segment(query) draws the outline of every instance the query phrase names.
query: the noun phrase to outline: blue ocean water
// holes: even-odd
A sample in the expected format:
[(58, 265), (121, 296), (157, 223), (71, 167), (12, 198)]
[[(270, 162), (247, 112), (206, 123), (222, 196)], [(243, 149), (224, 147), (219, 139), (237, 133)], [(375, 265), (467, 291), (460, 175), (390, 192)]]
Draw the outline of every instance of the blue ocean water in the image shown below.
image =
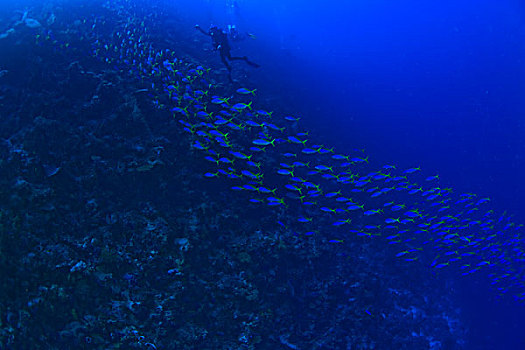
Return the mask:
[[(222, 338), (222, 348), (461, 349), (525, 349), (523, 210), (525, 166), (525, 100), (525, 7), (518, 1), (444, 1), (437, 3), (370, 1), (328, 1), (321, 3), (293, 1), (176, 1), (14, 2), (3, 3), (1, 54), (3, 127), (5, 180), (3, 194), (24, 179), (36, 184), (57, 178), (51, 203), (68, 202), (59, 195), (77, 191), (110, 228), (122, 222), (123, 232), (137, 226), (123, 208), (144, 207), (139, 214), (150, 219), (158, 210), (189, 231), (195, 236), (166, 233), (176, 250), (158, 249), (166, 252), (154, 273), (144, 274), (155, 248), (134, 250), (135, 256), (143, 256), (144, 264), (128, 262), (131, 273), (121, 270), (100, 247), (78, 258), (69, 270), (72, 274), (86, 266), (105, 266), (96, 273), (122, 277), (119, 294), (129, 301), (132, 293), (144, 306), (138, 311), (128, 306), (133, 317), (111, 320), (112, 325), (126, 319), (118, 340), (93, 330), (89, 341), (104, 349), (117, 343), (136, 348), (170, 348), (170, 331), (182, 342), (172, 348), (217, 348)], [(24, 86), (23, 71), (35, 77), (41, 66), (72, 84), (72, 91), (96, 90), (76, 112), (74, 107), (81, 98), (72, 92), (54, 106), (38, 105), (30, 115), (56, 120), (51, 111), (67, 111), (79, 125), (61, 137), (76, 139), (94, 124), (92, 135), (110, 128), (105, 137), (91, 137), (85, 148), (96, 147), (90, 158), (99, 170), (90, 176), (100, 189), (89, 194), (79, 169), (92, 169), (78, 152), (39, 151), (47, 143), (31, 139), (32, 122), (8, 100), (17, 85)], [(222, 289), (239, 291), (235, 296), (191, 299), (201, 292), (199, 272), (206, 269), (206, 244), (226, 247), (222, 253), (238, 257), (215, 271)], [(243, 333), (211, 325), (224, 305), (242, 304), (245, 298), (265, 306), (242, 316)], [(190, 276), (179, 282), (192, 293), (172, 303), (149, 300), (141, 283), (161, 294), (172, 292), (173, 286), (152, 277), (165, 269), (171, 275)], [(197, 314), (205, 303), (207, 299), (207, 316), (195, 321), (193, 345), (186, 329), (155, 309), (156, 302)], [(227, 32), (232, 56), (230, 77), (206, 33), (212, 24)], [(9, 293), (2, 321), (2, 344), (7, 348), (24, 348), (15, 339), (13, 311), (20, 301)], [(96, 322), (77, 316), (83, 305), (70, 301), (74, 311), (66, 327), (52, 330), (62, 335)], [(44, 171), (42, 180), (15, 161), (30, 148)], [(76, 64), (105, 83), (96, 85), (58, 72), (75, 70)], [(4, 218), (20, 208), (11, 198), (39, 197), (22, 192), (6, 197)], [(129, 113), (138, 122), (111, 127), (119, 114), (135, 102)], [(70, 204), (54, 205), (78, 219), (90, 214)], [(125, 252), (125, 242), (136, 236), (114, 234), (109, 242)], [(146, 179), (113, 178), (120, 168), (134, 174), (149, 174)], [(220, 235), (236, 227), (247, 235), (237, 241)], [(103, 90), (117, 85), (126, 102), (111, 104), (116, 95)], [(303, 264), (314, 262), (319, 248), (324, 254), (311, 276)], [(42, 87), (26, 86), (18, 91), (50, 91), (51, 82), (41, 81)], [(51, 336), (45, 341), (71, 348), (75, 342)], [(151, 219), (143, 237), (165, 224)], [(263, 319), (282, 331), (273, 334), (260, 324)], [(329, 276), (336, 271), (341, 274), (320, 283), (318, 274)], [(156, 321), (170, 325), (155, 335)], [(273, 245), (255, 247), (254, 237)], [(182, 212), (174, 203), (195, 204)], [(205, 226), (217, 235), (196, 234)], [(320, 312), (305, 316), (305, 305)], [(68, 244), (82, 246), (82, 235)], [(89, 298), (94, 290), (80, 283)], [(89, 233), (93, 224), (78, 225)], [(110, 292), (108, 306), (117, 304)], [(359, 341), (354, 332), (368, 335)], [(232, 226), (219, 224), (221, 216)], [(109, 238), (91, 233), (93, 239)], [(274, 297), (284, 290), (287, 297)], [(149, 235), (141, 243), (154, 241)]]
[[(193, 14), (187, 19), (224, 26), (235, 24), (240, 30), (257, 33), (258, 47), (248, 43), (238, 50), (253, 55), (265, 69), (248, 73), (258, 89), (280, 97), (289, 103), (291, 112), (299, 112), (306, 126), (320, 138), (320, 143), (334, 145), (342, 149), (365, 148), (378, 164), (396, 164), (403, 167), (420, 166), (429, 175), (439, 172), (441, 183), (461, 191), (478, 193), (490, 197), (496, 210), (506, 211), (518, 220), (523, 219), (525, 190), (522, 180), (525, 176), (525, 98), (525, 5), (519, 1), (453, 1), (431, 2), (399, 1), (335, 1), (315, 2), (293, 1), (239, 1), (226, 2), (187, 2), (176, 6)], [(525, 327), (524, 308), (513, 303), (493, 302), (489, 291), (479, 289), (479, 280), (468, 280), (462, 287), (459, 301), (466, 310), (473, 328), (469, 338), (469, 349), (525, 349), (522, 331)]]

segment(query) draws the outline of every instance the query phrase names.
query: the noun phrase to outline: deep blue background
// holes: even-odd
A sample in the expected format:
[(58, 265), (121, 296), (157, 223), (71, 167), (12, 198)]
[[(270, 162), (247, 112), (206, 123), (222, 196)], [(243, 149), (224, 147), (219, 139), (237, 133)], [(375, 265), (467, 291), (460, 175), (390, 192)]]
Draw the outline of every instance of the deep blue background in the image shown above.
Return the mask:
[[(376, 165), (393, 164), (403, 167), (421, 166), (428, 175), (440, 174), (442, 186), (450, 186), (459, 192), (472, 192), (492, 198), (493, 209), (514, 214), (516, 222), (524, 222), (525, 177), (525, 6), (518, 0), (487, 1), (483, 0), (408, 1), (364, 0), (349, 1), (243, 0), (233, 1), (217, 0), (184, 0), (175, 5), (191, 21), (206, 26), (212, 23), (222, 26), (235, 23), (240, 30), (255, 33), (259, 39), (234, 45), (234, 54), (247, 55), (263, 65), (262, 69), (251, 71), (249, 88), (257, 87), (260, 95), (275, 96), (287, 102), (288, 112), (300, 115), (305, 125), (325, 144), (336, 145), (341, 152), (354, 147), (365, 148)], [(494, 302), (487, 281), (462, 279), (458, 297), (471, 328), (469, 349), (525, 349), (525, 311), (510, 300)]]
[(228, 1), (198, 1), (192, 1), (186, 9), (195, 14), (195, 21), (206, 25), (212, 23), (224, 26), (231, 23), (258, 36), (257, 44), (246, 42), (237, 53), (248, 53), (264, 65), (264, 70), (254, 71), (252, 77), (260, 89), (291, 99), (290, 112), (299, 112), (310, 126), (321, 129), (323, 135), (337, 145), (364, 147), (378, 164), (393, 163), (402, 166), (420, 166), (431, 174), (440, 173), (443, 182), (459, 190), (475, 192), (492, 198), (497, 206), (522, 216), (525, 191), (525, 96), (525, 10), (518, 0), (488, 1), (468, 1), (464, 0), (424, 2), (412, 1), (329, 1), (317, 2), (291, 1), (259, 1), (239, 0), (237, 10), (230, 10), (226, 5)]

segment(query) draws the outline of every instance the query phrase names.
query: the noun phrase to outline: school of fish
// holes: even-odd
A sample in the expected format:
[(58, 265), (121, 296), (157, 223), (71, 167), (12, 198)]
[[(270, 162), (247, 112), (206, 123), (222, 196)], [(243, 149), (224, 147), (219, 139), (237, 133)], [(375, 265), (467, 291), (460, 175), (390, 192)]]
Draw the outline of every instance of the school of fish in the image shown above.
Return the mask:
[[(240, 88), (227, 97), (218, 93), (225, 90), (209, 83), (210, 68), (178, 60), (176, 50), (158, 49), (149, 41), (148, 20), (133, 12), (127, 1), (109, 1), (107, 7), (114, 10), (116, 18), (109, 27), (106, 18), (94, 18), (83, 22), (88, 29), (93, 55), (110, 65), (131, 73), (151, 85), (149, 89), (158, 108), (168, 109), (191, 141), (188, 146), (201, 155), (208, 165), (202, 172), (203, 177), (229, 183), (232, 192), (238, 192), (251, 205), (273, 208), (283, 214), (275, 223), (306, 237), (314, 236), (326, 243), (344, 247), (348, 241), (380, 239), (390, 246), (396, 258), (426, 264), (435, 269), (447, 269), (461, 275), (484, 273), (498, 294), (509, 294), (521, 301), (525, 300), (525, 252), (523, 242), (523, 224), (514, 223), (506, 213), (499, 214), (490, 208), (490, 198), (482, 198), (472, 193), (455, 193), (453, 189), (439, 187), (439, 176), (424, 176), (419, 167), (401, 169), (394, 165), (386, 165), (373, 168), (363, 150), (340, 152), (326, 145), (317, 144), (301, 126), (299, 117), (261, 109), (251, 100), (257, 93), (257, 88)], [(60, 42), (50, 31), (46, 38)], [(108, 27), (112, 28), (112, 36), (106, 32)]]

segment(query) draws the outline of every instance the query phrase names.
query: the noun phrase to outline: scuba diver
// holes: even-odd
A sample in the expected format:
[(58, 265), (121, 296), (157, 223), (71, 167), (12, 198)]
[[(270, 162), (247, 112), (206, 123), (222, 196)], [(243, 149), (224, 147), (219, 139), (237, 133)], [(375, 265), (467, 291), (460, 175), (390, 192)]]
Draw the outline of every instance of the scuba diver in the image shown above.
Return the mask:
[(228, 25), (228, 28), (226, 32), (229, 37), (233, 42), (237, 42), (242, 41), (247, 38), (256, 39), (256, 35), (247, 32), (245, 33), (240, 32), (237, 28), (235, 24), (231, 24), (233, 25)]
[(196, 25), (195, 28), (205, 35), (212, 37), (212, 43), (215, 51), (219, 51), (221, 59), (223, 63), (226, 67), (229, 73), (228, 76), (230, 82), (233, 82), (231, 75), (231, 71), (232, 69), (230, 63), (227, 61), (239, 60), (243, 60), (249, 65), (256, 68), (260, 67), (259, 65), (253, 62), (249, 61), (246, 56), (240, 57), (231, 56), (231, 48), (228, 39), (228, 35), (221, 29), (216, 26), (212, 25), (208, 32), (204, 31), (199, 25)]

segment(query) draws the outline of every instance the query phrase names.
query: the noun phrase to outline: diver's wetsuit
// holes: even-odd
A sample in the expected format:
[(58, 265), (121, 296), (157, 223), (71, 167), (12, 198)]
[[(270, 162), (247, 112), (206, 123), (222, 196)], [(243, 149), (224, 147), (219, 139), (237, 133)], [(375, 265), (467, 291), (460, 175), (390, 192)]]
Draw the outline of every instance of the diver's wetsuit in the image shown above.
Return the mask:
[(204, 31), (201, 27), (197, 25), (196, 28), (202, 33), (206, 35), (211, 37), (214, 48), (214, 50), (218, 50), (221, 56), (221, 60), (228, 70), (229, 74), (229, 80), (232, 81), (231, 76), (231, 66), (228, 61), (239, 60), (244, 60), (248, 64), (254, 67), (259, 67), (259, 65), (248, 60), (247, 56), (239, 57), (231, 56), (231, 47), (230, 47), (227, 34), (222, 30), (217, 27), (211, 27), (208, 32)]

